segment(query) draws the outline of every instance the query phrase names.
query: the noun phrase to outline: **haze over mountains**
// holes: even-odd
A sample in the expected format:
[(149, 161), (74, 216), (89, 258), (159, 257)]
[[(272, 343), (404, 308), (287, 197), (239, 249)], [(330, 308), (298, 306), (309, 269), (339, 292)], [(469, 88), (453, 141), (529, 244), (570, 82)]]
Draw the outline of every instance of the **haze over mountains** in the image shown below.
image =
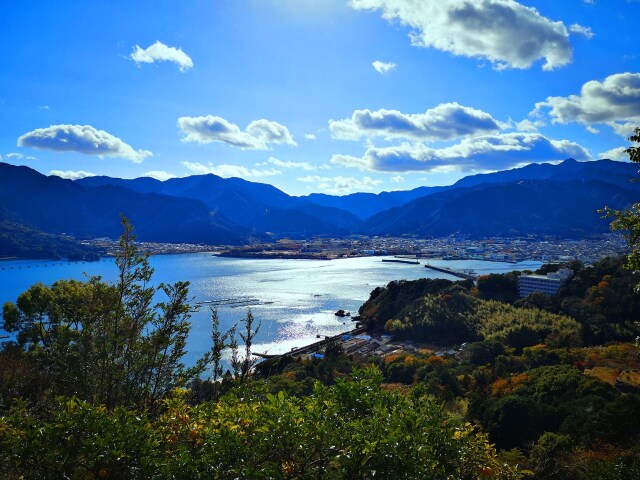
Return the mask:
[(0, 231), (10, 222), (14, 236), (18, 224), (26, 229), (54, 234), (70, 234), (78, 238), (117, 237), (120, 232), (119, 216), (122, 212), (132, 220), (139, 240), (182, 243), (241, 244), (252, 238), (303, 237), (319, 235), (341, 236), (350, 234), (442, 236), (452, 234), (475, 236), (546, 234), (575, 238), (608, 231), (609, 220), (603, 220), (597, 210), (607, 205), (619, 209), (626, 208), (639, 198), (640, 184), (629, 181), (637, 174), (635, 164), (607, 160), (580, 162), (570, 159), (557, 165), (533, 164), (517, 169), (465, 177), (453, 185), (444, 187), (422, 187), (408, 191), (384, 192), (379, 194), (359, 193), (340, 197), (321, 194), (298, 197), (290, 196), (270, 185), (208, 174), (160, 181), (147, 177), (130, 180), (106, 177), (91, 177), (75, 181), (45, 176), (29, 168), (0, 163), (0, 203), (3, 222)]

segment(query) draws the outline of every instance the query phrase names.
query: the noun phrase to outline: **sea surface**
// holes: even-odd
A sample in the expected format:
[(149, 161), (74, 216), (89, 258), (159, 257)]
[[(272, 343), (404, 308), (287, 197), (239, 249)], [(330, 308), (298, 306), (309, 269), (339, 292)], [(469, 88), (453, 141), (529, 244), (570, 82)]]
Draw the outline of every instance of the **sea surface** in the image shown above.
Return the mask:
[[(217, 307), (221, 325), (225, 329), (237, 323), (246, 315), (247, 306), (229, 304), (249, 298), (256, 300), (250, 307), (255, 318), (261, 325), (253, 350), (262, 353), (282, 353), (315, 341), (317, 336), (334, 335), (353, 328), (353, 322), (348, 318), (338, 318), (333, 314), (340, 308), (355, 315), (372, 290), (394, 280), (428, 278), (456, 278), (424, 267), (425, 259), (419, 265), (385, 262), (380, 261), (385, 257), (366, 257), (332, 260), (273, 259), (239, 259), (220, 257), (207, 253), (152, 256), (149, 262), (154, 269), (153, 284), (168, 283), (189, 280), (192, 303), (228, 300)], [(113, 258), (104, 258), (97, 262), (79, 262), (28, 260), (0, 261), (0, 302), (15, 301), (19, 294), (38, 282), (50, 284), (60, 279), (83, 279), (89, 276), (99, 276), (112, 283), (117, 277)], [(210, 306), (205, 303), (191, 316), (192, 328), (188, 343), (187, 364), (191, 364), (211, 347)], [(514, 270), (538, 269), (542, 262), (528, 261), (515, 264), (474, 260), (448, 261), (430, 259), (432, 265), (458, 270), (474, 270), (477, 274), (502, 273)]]

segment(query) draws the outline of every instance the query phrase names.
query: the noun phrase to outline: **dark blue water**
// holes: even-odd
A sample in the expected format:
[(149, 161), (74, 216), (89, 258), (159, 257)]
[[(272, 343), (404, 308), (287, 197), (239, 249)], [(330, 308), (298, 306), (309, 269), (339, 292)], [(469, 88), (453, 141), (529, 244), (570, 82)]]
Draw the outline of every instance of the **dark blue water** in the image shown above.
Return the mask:
[[(340, 308), (355, 313), (373, 289), (394, 280), (426, 278), (456, 278), (416, 265), (382, 262), (380, 257), (365, 257), (327, 261), (311, 260), (260, 260), (221, 258), (206, 253), (156, 256), (149, 260), (155, 270), (154, 283), (171, 283), (188, 279), (191, 283), (190, 292), (195, 303), (219, 299), (250, 297), (257, 299), (262, 304), (251, 306), (254, 317), (262, 323), (254, 350), (258, 352), (279, 353), (315, 341), (317, 335), (333, 335), (352, 328), (352, 321), (335, 317), (334, 312)], [(0, 261), (0, 302), (15, 301), (18, 295), (37, 282), (49, 284), (59, 279), (83, 279), (87, 275), (100, 275), (107, 281), (115, 281), (116, 271), (113, 259), (104, 259), (99, 262)], [(210, 347), (210, 313), (206, 305), (192, 315), (192, 330), (189, 338), (187, 363), (192, 363)], [(480, 261), (447, 261), (429, 260), (433, 265), (456, 269), (473, 269), (479, 274), (508, 272), (512, 270), (537, 269), (541, 262), (524, 262), (514, 264)], [(246, 307), (218, 306), (221, 328), (228, 328), (246, 316)]]

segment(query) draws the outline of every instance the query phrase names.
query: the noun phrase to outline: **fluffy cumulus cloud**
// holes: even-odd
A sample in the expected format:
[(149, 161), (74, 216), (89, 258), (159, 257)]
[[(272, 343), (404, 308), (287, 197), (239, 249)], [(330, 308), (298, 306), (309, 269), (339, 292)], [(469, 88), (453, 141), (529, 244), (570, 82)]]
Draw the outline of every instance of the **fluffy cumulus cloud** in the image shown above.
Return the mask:
[(394, 183), (403, 183), (404, 181), (404, 177), (400, 175), (398, 175), (390, 178), (391, 182)]
[(634, 131), (638, 126), (639, 121), (629, 122), (623, 122), (618, 123), (614, 122), (609, 122), (608, 125), (613, 129), (615, 133), (627, 139)]
[(414, 46), (434, 48), (462, 56), (488, 59), (497, 69), (514, 68), (528, 68), (539, 59), (545, 59), (543, 69), (548, 71), (571, 62), (572, 51), (566, 26), (561, 22), (544, 17), (534, 7), (527, 7), (513, 0), (450, 0), (428, 1), (404, 0), (351, 0), (350, 4), (353, 8), (363, 10), (380, 10), (384, 19), (391, 21), (395, 20), (413, 29), (409, 36)]
[(393, 147), (369, 147), (362, 157), (343, 155), (334, 155), (330, 161), (334, 164), (371, 171), (400, 172), (417, 171), (438, 172), (463, 171), (486, 171), (504, 169), (531, 162), (547, 162), (563, 160), (570, 157), (580, 160), (590, 159), (590, 153), (578, 144), (564, 140), (552, 140), (535, 133), (510, 133), (495, 135), (483, 136), (465, 139), (459, 143), (445, 148), (436, 149), (428, 147), (421, 143), (405, 144)]
[(245, 130), (241, 130), (239, 126), (220, 117), (211, 115), (196, 117), (180, 117), (177, 124), (185, 136), (182, 141), (193, 142), (204, 144), (216, 142), (223, 143), (246, 150), (270, 150), (269, 144), (280, 144), (297, 145), (287, 127), (277, 122), (263, 119), (252, 121)]
[(170, 47), (159, 41), (156, 42), (143, 50), (140, 46), (136, 45), (133, 52), (130, 56), (138, 65), (142, 63), (169, 62), (175, 63), (180, 69), (183, 72), (193, 67), (193, 61), (182, 49), (178, 48)]
[(626, 147), (617, 147), (601, 153), (600, 152), (599, 158), (605, 159), (616, 160), (628, 160), (629, 156), (626, 151)]
[(304, 183), (312, 183), (316, 185), (316, 188), (326, 193), (336, 195), (342, 195), (351, 193), (355, 191), (371, 191), (376, 186), (384, 182), (380, 180), (376, 180), (366, 176), (360, 179), (353, 177), (334, 176), (334, 177), (311, 175), (298, 178), (297, 180)]
[(311, 141), (316, 140), (316, 135), (312, 133), (306, 133), (308, 134), (304, 134), (304, 138)]
[(379, 73), (383, 75), (385, 75), (392, 71), (396, 69), (397, 64), (390, 62), (384, 62), (377, 60), (373, 62), (372, 61), (372, 65), (375, 70)]
[(537, 132), (539, 128), (544, 126), (546, 124), (542, 120), (538, 119), (535, 120), (525, 119), (521, 121), (514, 124), (515, 128), (519, 131), (522, 132)]
[(594, 37), (594, 33), (590, 27), (586, 27), (579, 24), (572, 24), (569, 28), (570, 32), (579, 35), (583, 36), (588, 39), (592, 39)]
[(101, 157), (113, 157), (126, 159), (138, 164), (146, 158), (152, 156), (152, 152), (145, 150), (135, 150), (129, 145), (118, 138), (102, 130), (97, 129), (89, 125), (53, 125), (46, 128), (37, 129), (27, 133), (18, 138), (17, 146), (45, 150), (78, 152), (79, 153)]
[(158, 180), (163, 181), (173, 178), (176, 178), (176, 175), (170, 173), (165, 171), (156, 170), (145, 172), (143, 176), (148, 177), (150, 177)]
[(271, 176), (281, 175), (282, 171), (275, 169), (263, 169), (247, 168), (243, 166), (226, 164), (215, 165), (211, 163), (205, 164), (194, 162), (188, 162), (186, 161), (181, 164), (195, 174), (212, 174), (227, 178), (234, 177), (246, 178), (251, 177), (255, 178)]
[(68, 171), (56, 170), (51, 170), (48, 175), (51, 176), (57, 176), (66, 179), (75, 180), (90, 177), (96, 176), (96, 174), (90, 172), (82, 171), (74, 171), (66, 170)]
[(640, 122), (640, 73), (622, 73), (609, 76), (602, 82), (594, 80), (587, 82), (582, 86), (580, 94), (566, 97), (548, 97), (545, 101), (537, 103), (532, 115), (541, 115), (546, 112), (553, 122), (565, 124), (573, 122), (580, 123), (588, 127), (594, 124), (608, 124), (620, 135), (627, 136), (630, 132), (630, 124)]
[(371, 138), (376, 137), (383, 137), (387, 139), (400, 138), (427, 141), (449, 140), (469, 135), (485, 134), (497, 131), (505, 126), (483, 111), (453, 103), (447, 103), (417, 114), (406, 114), (399, 111), (382, 109), (377, 111), (366, 110), (355, 110), (350, 118), (339, 120), (329, 120), (329, 128), (333, 137), (342, 140), (357, 140), (363, 137)]

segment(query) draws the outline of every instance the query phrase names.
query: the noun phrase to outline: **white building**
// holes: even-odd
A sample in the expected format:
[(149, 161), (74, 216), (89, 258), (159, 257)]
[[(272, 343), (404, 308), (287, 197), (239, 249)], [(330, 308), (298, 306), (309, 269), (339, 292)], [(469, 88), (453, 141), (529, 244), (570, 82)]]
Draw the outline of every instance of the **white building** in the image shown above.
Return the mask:
[(549, 273), (546, 275), (537, 275), (533, 274), (529, 275), (524, 274), (519, 277), (518, 282), (518, 292), (520, 299), (534, 293), (543, 293), (549, 295), (557, 295), (558, 290), (568, 282), (569, 278), (573, 275), (573, 271), (569, 269), (561, 269), (557, 272)]

